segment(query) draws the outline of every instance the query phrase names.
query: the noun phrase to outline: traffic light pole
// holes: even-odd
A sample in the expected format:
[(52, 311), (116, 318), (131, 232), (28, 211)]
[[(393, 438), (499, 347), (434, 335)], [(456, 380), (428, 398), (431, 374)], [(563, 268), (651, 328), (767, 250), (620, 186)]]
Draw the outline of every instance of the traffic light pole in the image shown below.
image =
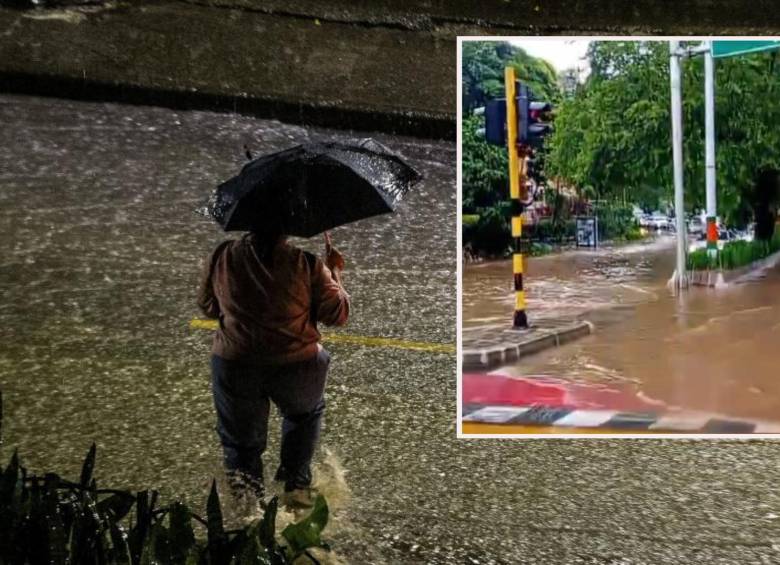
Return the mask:
[(710, 257), (716, 256), (718, 250), (717, 245), (718, 233), (716, 220), (717, 216), (716, 197), (716, 174), (714, 110), (715, 106), (714, 91), (714, 65), (712, 49), (713, 41), (705, 41), (706, 50), (704, 54), (705, 86), (705, 154), (706, 176), (706, 224), (707, 252)]
[(526, 312), (525, 292), (523, 286), (523, 256), (521, 251), (522, 219), (523, 206), (520, 191), (524, 184), (525, 166), (519, 155), (518, 146), (518, 127), (516, 97), (516, 80), (514, 68), (508, 66), (505, 70), (507, 145), (509, 161), (509, 174), (511, 213), (511, 232), (513, 240), (513, 273), (515, 297), (515, 307), (513, 321), (513, 329), (528, 328), (528, 322)]

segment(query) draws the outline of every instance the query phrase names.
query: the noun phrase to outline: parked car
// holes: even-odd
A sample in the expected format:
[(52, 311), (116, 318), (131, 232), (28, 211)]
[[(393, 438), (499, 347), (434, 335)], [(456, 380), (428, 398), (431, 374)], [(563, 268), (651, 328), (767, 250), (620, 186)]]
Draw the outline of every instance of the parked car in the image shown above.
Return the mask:
[(657, 230), (670, 230), (674, 228), (674, 223), (672, 219), (665, 215), (659, 212), (654, 212), (649, 219), (649, 223), (648, 227)]
[(699, 236), (704, 235), (706, 239), (706, 225), (699, 216), (691, 216), (688, 221), (688, 231), (690, 234), (699, 235)]

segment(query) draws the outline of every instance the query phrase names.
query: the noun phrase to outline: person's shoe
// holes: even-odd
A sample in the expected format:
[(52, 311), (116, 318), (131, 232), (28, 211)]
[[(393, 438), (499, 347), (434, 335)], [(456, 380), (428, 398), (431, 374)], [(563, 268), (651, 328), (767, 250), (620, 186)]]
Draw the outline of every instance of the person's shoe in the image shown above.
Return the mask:
[(281, 498), (282, 504), (289, 509), (298, 510), (313, 508), (316, 494), (311, 487), (292, 489), (291, 491), (285, 491)]

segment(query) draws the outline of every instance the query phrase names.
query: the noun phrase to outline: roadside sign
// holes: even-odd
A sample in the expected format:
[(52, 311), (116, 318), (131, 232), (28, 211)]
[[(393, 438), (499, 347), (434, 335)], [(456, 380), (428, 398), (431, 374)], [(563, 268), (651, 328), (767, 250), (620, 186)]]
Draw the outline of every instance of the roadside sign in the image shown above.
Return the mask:
[(780, 48), (780, 41), (741, 40), (737, 40), (731, 41), (725, 40), (723, 41), (713, 41), (712, 53), (715, 58), (734, 56)]
[(576, 243), (577, 247), (598, 247), (598, 222), (596, 217), (576, 217)]

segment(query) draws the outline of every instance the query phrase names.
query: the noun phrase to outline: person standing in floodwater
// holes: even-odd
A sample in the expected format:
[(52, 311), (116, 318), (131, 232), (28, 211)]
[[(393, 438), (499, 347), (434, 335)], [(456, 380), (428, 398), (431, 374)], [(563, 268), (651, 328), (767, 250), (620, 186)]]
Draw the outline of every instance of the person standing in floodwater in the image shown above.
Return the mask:
[(349, 314), (349, 297), (340, 280), (345, 263), (343, 256), (332, 246), (329, 234), (325, 234), (325, 261), (289, 244), (285, 236), (276, 231), (250, 233), (239, 239), (224, 242), (217, 247), (206, 263), (198, 295), (198, 304), (205, 315), (220, 322), (213, 340), (211, 363), (213, 396), (217, 415), (217, 431), (224, 451), (224, 462), (231, 486), (239, 493), (249, 488), (260, 499), (264, 494), (262, 455), (266, 447), (269, 400), (277, 406), (283, 418), (280, 463), (274, 479), (284, 481), (283, 502), (289, 506), (306, 507), (313, 505), (311, 462), (319, 436), (324, 404), (324, 387), (331, 356), (321, 345), (317, 323), (345, 325)]

